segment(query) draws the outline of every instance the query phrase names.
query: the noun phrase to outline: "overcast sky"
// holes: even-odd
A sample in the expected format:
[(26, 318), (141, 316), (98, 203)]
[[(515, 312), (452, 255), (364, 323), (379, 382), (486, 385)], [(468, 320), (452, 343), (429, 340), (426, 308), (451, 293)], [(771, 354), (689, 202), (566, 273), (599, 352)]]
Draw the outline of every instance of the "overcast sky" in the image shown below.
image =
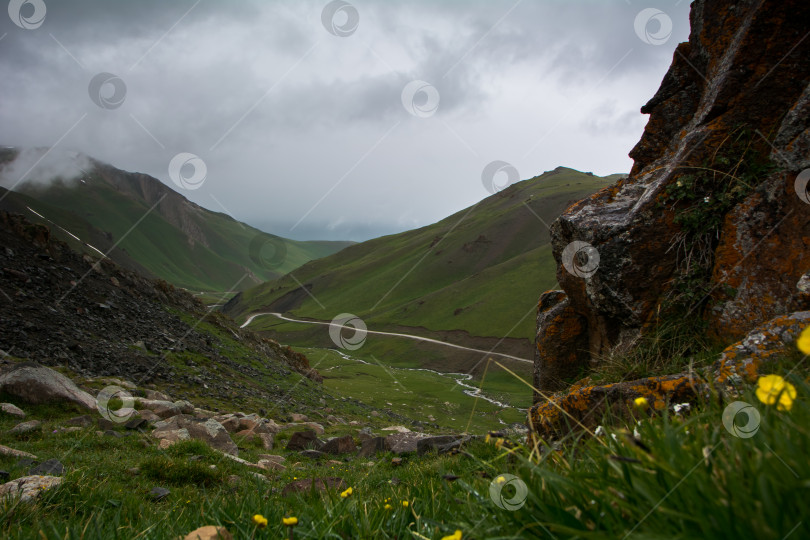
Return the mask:
[[(513, 165), (523, 180), (562, 165), (602, 175), (628, 171), (633, 163), (626, 155), (639, 138), (648, 119), (638, 111), (657, 89), (678, 43), (687, 39), (689, 2), (624, 0), (420, 1), (214, 1), (10, 0), (8, 16), (0, 16), (0, 144), (26, 147), (43, 146), (82, 152), (126, 170), (150, 173), (198, 203), (279, 235), (294, 238), (362, 239), (430, 224), (489, 195), (480, 176), (486, 165), (498, 159)], [(49, 174), (45, 166), (28, 174), (30, 178)]]

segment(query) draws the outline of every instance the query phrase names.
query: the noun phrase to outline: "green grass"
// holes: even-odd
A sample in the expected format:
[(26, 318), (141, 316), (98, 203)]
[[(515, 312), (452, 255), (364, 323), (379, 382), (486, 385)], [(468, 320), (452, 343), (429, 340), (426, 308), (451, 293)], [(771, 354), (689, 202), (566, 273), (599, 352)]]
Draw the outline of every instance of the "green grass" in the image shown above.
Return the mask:
[[(284, 274), (313, 259), (329, 255), (353, 243), (350, 242), (298, 241), (280, 238), (285, 250), (284, 259), (275, 265), (252, 259), (250, 249), (251, 243), (261, 232), (226, 215), (199, 207), (187, 201), (179, 194), (170, 191), (160, 204), (150, 211), (155, 201), (147, 201), (140, 191), (165, 189), (156, 179), (145, 180), (146, 188), (140, 187), (141, 177), (113, 169), (101, 169), (85, 177), (86, 183), (53, 183), (45, 187), (26, 184), (4, 199), (2, 208), (23, 214), (33, 222), (43, 221), (25, 208), (29, 206), (46, 218), (104, 252), (116, 246), (109, 256), (121, 265), (165, 280), (175, 285), (197, 291), (224, 292), (241, 289)], [(67, 242), (77, 250), (97, 254), (58, 229), (52, 227), (54, 236)], [(260, 255), (269, 259), (273, 257), (272, 245), (265, 245)]]
[[(454, 430), (480, 433), (501, 428), (506, 424), (523, 423), (526, 418), (525, 410), (530, 404), (531, 396), (528, 387), (504, 373), (505, 377), (496, 375), (494, 369), (487, 375), (482, 386), (480, 381), (469, 380), (458, 374), (441, 374), (419, 369), (389, 366), (372, 357), (367, 364), (345, 358), (334, 351), (305, 349), (305, 353), (324, 378), (324, 387), (333, 394), (355, 399), (381, 409), (389, 409), (403, 415)], [(463, 393), (464, 388), (456, 380), (481, 389), (485, 396), (513, 406), (505, 408)]]
[[(804, 374), (788, 376), (799, 392), (790, 412), (760, 403), (749, 386), (737, 399), (753, 404), (762, 416), (758, 433), (747, 439), (735, 437), (723, 427), (722, 414), (727, 402), (712, 394), (683, 418), (662, 411), (610, 428), (601, 439), (575, 436), (554, 447), (542, 447), (539, 454), (519, 442), (513, 450), (479, 440), (469, 443), (459, 455), (407, 457), (402, 466), (394, 466), (386, 454), (372, 461), (352, 458), (347, 462), (317, 462), (288, 455), (287, 464), (299, 464), (284, 471), (268, 473), (267, 483), (253, 478), (245, 468), (192, 444), (164, 451), (142, 445), (140, 435), (118, 438), (96, 435), (92, 429), (62, 435), (51, 431), (72, 413), (52, 407), (27, 407), (31, 416), (46, 419), (43, 433), (26, 441), (12, 441), (0, 434), (1, 443), (63, 461), (67, 468), (64, 484), (45, 493), (35, 505), (8, 503), (0, 507), (0, 534), (6, 538), (176, 538), (208, 523), (225, 526), (237, 538), (277, 538), (286, 534), (280, 518), (293, 515), (299, 518), (295, 538), (438, 538), (461, 529), (464, 538), (804, 538), (810, 533), (807, 509), (810, 439), (810, 388)], [(179, 482), (170, 486), (172, 493), (160, 503), (149, 500), (148, 491), (161, 483), (143, 472), (158, 459), (180, 464), (192, 454), (203, 456), (194, 462), (206, 467), (214, 464), (222, 476), (239, 475), (239, 482)], [(336, 492), (281, 496), (279, 490), (291, 480), (338, 475), (354, 492), (344, 499)], [(513, 474), (528, 487), (525, 502), (516, 512), (500, 509), (490, 497), (491, 482), (503, 474)], [(24, 474), (12, 458), (0, 457), (0, 466), (15, 478)], [(256, 512), (268, 518), (269, 526), (261, 531), (250, 520)], [(16, 420), (0, 416), (0, 433), (4, 433)], [(637, 428), (644, 447), (633, 443), (627, 433)], [(443, 478), (447, 473), (460, 477), (452, 483)], [(128, 473), (130, 467), (141, 467), (141, 475)], [(503, 491), (507, 498), (514, 494), (512, 486)]]
[[(429, 226), (364, 242), (327, 257), (310, 262), (295, 270), (294, 275), (280, 278), (243, 292), (236, 304), (229, 306), (229, 314), (241, 317), (264, 309), (289, 294), (274, 310), (328, 321), (339, 313), (348, 312), (360, 316), (370, 325), (400, 325), (421, 326), (433, 330), (464, 330), (474, 335), (530, 339), (534, 332), (533, 310), (538, 292), (556, 286), (556, 265), (550, 251), (548, 225), (569, 205), (616, 180), (615, 176), (602, 178), (561, 167), (532, 179), (517, 183), (471, 207)], [(301, 292), (299, 282), (311, 287), (311, 296)]]

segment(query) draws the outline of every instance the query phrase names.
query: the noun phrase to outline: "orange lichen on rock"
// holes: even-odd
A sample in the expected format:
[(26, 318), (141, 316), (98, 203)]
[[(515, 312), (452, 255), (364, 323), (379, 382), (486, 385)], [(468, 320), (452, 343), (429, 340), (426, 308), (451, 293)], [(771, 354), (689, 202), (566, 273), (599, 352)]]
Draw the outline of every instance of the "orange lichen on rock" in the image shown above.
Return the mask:
[(692, 402), (702, 392), (708, 392), (711, 386), (719, 387), (735, 386), (743, 381), (754, 382), (762, 372), (761, 367), (782, 357), (795, 347), (795, 342), (802, 330), (810, 325), (810, 312), (806, 311), (778, 317), (752, 331), (743, 340), (725, 349), (713, 366), (711, 372), (713, 381), (711, 385), (696, 374), (689, 373), (652, 377), (632, 381), (596, 386), (578, 386), (563, 394), (557, 394), (550, 400), (538, 403), (529, 410), (529, 421), (534, 437), (549, 439), (561, 437), (570, 431), (584, 428), (591, 429), (602, 423), (604, 415), (609, 413), (614, 418), (630, 418), (633, 413), (632, 402), (642, 396), (656, 411), (661, 411), (670, 403)]

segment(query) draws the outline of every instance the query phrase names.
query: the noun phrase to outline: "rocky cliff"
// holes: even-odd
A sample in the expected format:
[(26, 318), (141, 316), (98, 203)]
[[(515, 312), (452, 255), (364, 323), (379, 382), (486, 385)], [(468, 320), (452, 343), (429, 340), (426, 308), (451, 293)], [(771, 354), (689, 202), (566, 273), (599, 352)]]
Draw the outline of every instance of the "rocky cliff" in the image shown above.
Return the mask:
[(629, 154), (635, 161), (629, 177), (569, 207), (552, 226), (552, 241), (562, 291), (546, 292), (539, 303), (534, 386), (543, 392), (562, 389), (605, 356), (630, 347), (664, 317), (701, 321), (708, 336), (728, 344), (774, 317), (810, 307), (810, 298), (796, 284), (810, 268), (810, 203), (806, 188), (810, 165), (810, 3), (757, 0), (712, 2), (697, 0), (692, 4), (690, 39), (677, 47), (671, 66), (655, 96), (640, 111), (651, 116), (642, 138)]

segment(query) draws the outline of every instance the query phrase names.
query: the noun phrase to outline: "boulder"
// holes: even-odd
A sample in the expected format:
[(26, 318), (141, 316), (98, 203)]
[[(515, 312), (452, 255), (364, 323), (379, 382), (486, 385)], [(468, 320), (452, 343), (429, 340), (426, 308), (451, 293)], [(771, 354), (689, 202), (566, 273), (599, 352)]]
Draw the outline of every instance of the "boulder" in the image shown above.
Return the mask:
[(286, 447), (287, 451), (297, 451), (311, 449), (320, 449), (324, 444), (317, 438), (317, 434), (312, 430), (307, 430), (305, 431), (294, 432), (288, 441)]
[(409, 453), (410, 452), (417, 452), (417, 445), (418, 441), (429, 436), (424, 434), (415, 432), (397, 432), (386, 437), (386, 442), (391, 451), (397, 454)]
[(205, 442), (213, 448), (227, 454), (238, 455), (238, 449), (225, 428), (219, 423), (212, 419), (204, 421), (199, 421), (195, 420), (188, 420), (185, 426), (188, 431), (189, 435), (192, 439), (201, 440)]
[(308, 421), (308, 417), (306, 415), (298, 413), (293, 413), (289, 415), (292, 422), (306, 422)]
[(357, 456), (367, 458), (374, 456), (378, 452), (385, 452), (390, 450), (388, 443), (387, 438), (383, 437), (372, 437), (364, 440)]
[(175, 403), (168, 401), (136, 398), (138, 403), (144, 408), (152, 412), (160, 418), (165, 419), (181, 414), (181, 407)]
[(178, 400), (174, 402), (174, 404), (182, 414), (186, 414), (193, 415), (195, 412), (195, 408), (193, 404), (188, 401), (184, 400)]
[(10, 434), (18, 435), (30, 433), (41, 429), (41, 422), (37, 420), (32, 420), (20, 423), (11, 428), (8, 432)]
[(357, 448), (352, 437), (349, 435), (339, 437), (328, 440), (321, 449), (323, 452), (336, 455), (339, 454), (351, 453), (355, 452)]
[(2, 445), (0, 445), (0, 455), (31, 459), (36, 461), (37, 457), (36, 455), (27, 452), (15, 449)]
[(419, 439), (416, 444), (416, 449), (419, 455), (425, 454), (431, 451), (435, 451), (441, 454), (445, 447), (451, 446), (458, 441), (461, 440), (461, 437), (450, 435), (443, 435), (439, 436), (435, 436)]
[(267, 470), (285, 470), (286, 468), (282, 463), (273, 460), (259, 459), (257, 462), (258, 467)]
[(138, 411), (139, 417), (148, 422), (158, 422), (161, 418), (156, 414), (152, 410), (145, 409)]
[(311, 459), (321, 459), (328, 455), (324, 452), (312, 449), (308, 449), (306, 450), (302, 450), (298, 453), (303, 457)]
[(43, 491), (59, 485), (63, 479), (59, 477), (34, 475), (15, 479), (0, 486), (0, 499), (19, 497), (21, 502), (30, 502), (37, 498)]
[(237, 433), (240, 429), (240, 418), (232, 414), (225, 415), (219, 415), (212, 418), (218, 422), (230, 433)]
[(21, 409), (14, 405), (10, 403), (2, 403), (0, 406), (0, 410), (4, 413), (21, 419), (25, 417), (25, 413)]
[(147, 399), (151, 400), (166, 401), (171, 402), (173, 401), (171, 397), (164, 393), (156, 390), (149, 389), (145, 389), (144, 393)]
[(266, 450), (272, 450), (274, 445), (274, 435), (271, 433), (258, 433), (257, 435), (262, 443), (262, 447)]
[(96, 400), (88, 393), (80, 389), (68, 378), (58, 372), (35, 363), (25, 362), (14, 366), (8, 371), (0, 376), (0, 391), (18, 398), (25, 403), (35, 404), (46, 403), (71, 403), (92, 411), (97, 409)]

